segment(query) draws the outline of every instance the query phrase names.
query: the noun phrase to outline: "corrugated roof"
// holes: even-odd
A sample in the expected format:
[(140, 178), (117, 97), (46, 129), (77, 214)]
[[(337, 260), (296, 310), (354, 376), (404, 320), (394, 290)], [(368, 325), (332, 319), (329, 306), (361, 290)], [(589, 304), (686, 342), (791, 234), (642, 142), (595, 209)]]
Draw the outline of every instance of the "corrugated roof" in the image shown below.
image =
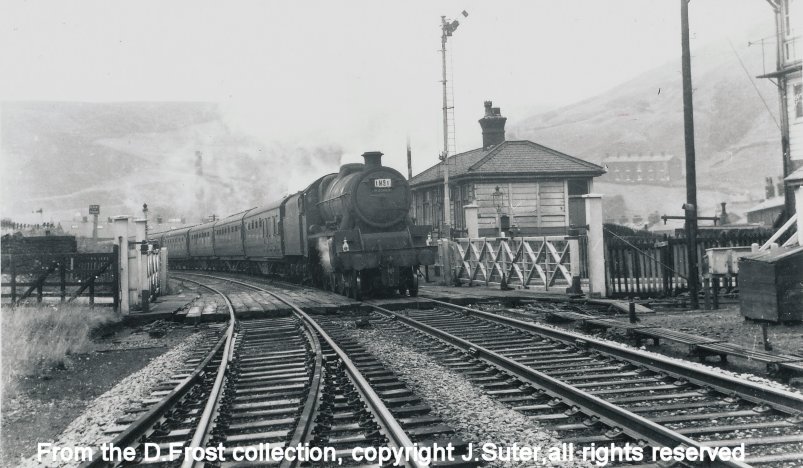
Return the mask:
[[(547, 176), (552, 175), (580, 174), (595, 176), (603, 174), (605, 171), (601, 166), (573, 157), (530, 141), (506, 141), (490, 149), (480, 148), (453, 156), (449, 158), (449, 165), (450, 177), (456, 177), (474, 174), (478, 175), (489, 174), (502, 175), (506, 174)], [(439, 163), (417, 175), (410, 181), (411, 185), (418, 185), (442, 180), (443, 176)]]

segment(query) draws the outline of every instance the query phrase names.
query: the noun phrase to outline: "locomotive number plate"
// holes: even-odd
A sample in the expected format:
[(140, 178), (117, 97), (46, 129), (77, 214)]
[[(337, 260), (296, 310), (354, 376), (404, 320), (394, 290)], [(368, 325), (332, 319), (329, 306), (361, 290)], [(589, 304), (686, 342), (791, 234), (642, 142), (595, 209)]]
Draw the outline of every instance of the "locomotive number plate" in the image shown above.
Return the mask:
[(392, 186), (392, 180), (388, 178), (384, 179), (374, 179), (374, 188), (391, 188)]

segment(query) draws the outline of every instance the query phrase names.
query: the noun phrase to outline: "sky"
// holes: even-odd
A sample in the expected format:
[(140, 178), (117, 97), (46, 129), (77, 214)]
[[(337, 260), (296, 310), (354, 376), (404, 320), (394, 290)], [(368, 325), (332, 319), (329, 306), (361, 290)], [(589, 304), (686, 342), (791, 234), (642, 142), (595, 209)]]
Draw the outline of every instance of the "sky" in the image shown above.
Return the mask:
[[(511, 123), (540, 111), (573, 103), (600, 93), (645, 71), (663, 64), (680, 55), (680, 0), (472, 1), (218, 1), (3, 1), (0, 21), (0, 101), (198, 101), (219, 103), (229, 126), (267, 142), (339, 145), (346, 151), (342, 162), (359, 161), (362, 151), (379, 150), (387, 154), (386, 162), (405, 173), (405, 141), (410, 136), (416, 173), (435, 163), (442, 144), (440, 17), (457, 18), (461, 24), (447, 44), (450, 78), (454, 99), (458, 151), (473, 149), (482, 143), (478, 123), (485, 100), (493, 100)], [(690, 4), (692, 48), (742, 33), (759, 23), (772, 26), (772, 9), (763, 0), (693, 0)]]

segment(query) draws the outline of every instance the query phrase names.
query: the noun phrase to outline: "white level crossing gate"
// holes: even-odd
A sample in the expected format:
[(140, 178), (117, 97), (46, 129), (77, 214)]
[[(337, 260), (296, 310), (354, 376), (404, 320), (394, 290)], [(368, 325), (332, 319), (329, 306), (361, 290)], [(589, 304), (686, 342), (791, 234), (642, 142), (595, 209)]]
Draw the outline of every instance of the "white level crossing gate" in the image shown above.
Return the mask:
[(548, 289), (554, 287), (566, 287), (572, 285), (572, 276), (579, 276), (579, 244), (576, 237), (562, 236), (548, 236), (544, 237), (455, 239), (455, 245), (460, 258), (457, 268), (457, 279), (464, 283), (502, 284), (503, 279), (510, 286), (534, 286)]

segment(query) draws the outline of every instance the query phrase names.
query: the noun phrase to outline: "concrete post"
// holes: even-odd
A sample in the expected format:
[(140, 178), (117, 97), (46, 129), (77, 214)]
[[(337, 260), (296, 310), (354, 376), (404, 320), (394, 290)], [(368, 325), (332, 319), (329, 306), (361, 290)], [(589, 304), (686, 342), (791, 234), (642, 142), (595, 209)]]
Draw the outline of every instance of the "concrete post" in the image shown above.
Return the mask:
[(479, 206), (475, 202), (471, 202), (473, 203), (464, 206), (465, 220), (465, 225), (467, 229), (469, 239), (473, 238), (475, 239), (479, 237), (478, 230), (478, 210)]
[(588, 194), (581, 197), (585, 200), (586, 221), (588, 225), (587, 235), (588, 259), (589, 289), (589, 296), (594, 297), (606, 297), (605, 264), (605, 252), (603, 236), (603, 227), (602, 194)]
[(160, 290), (159, 292), (161, 296), (167, 295), (171, 292), (169, 291), (168, 278), (168, 250), (165, 246), (159, 249), (159, 278)]
[(143, 312), (148, 312), (149, 299), (150, 295), (150, 288), (148, 274), (148, 246), (143, 243), (146, 238), (146, 225), (147, 221), (144, 219), (134, 219), (135, 235), (135, 240), (138, 244), (135, 250), (137, 269), (137, 277), (134, 283), (136, 289), (135, 298)]
[(115, 240), (115, 244), (119, 246), (119, 290), (120, 312), (124, 315), (128, 315), (130, 311), (129, 282), (128, 240), (129, 216), (118, 216), (114, 218), (113, 225)]

